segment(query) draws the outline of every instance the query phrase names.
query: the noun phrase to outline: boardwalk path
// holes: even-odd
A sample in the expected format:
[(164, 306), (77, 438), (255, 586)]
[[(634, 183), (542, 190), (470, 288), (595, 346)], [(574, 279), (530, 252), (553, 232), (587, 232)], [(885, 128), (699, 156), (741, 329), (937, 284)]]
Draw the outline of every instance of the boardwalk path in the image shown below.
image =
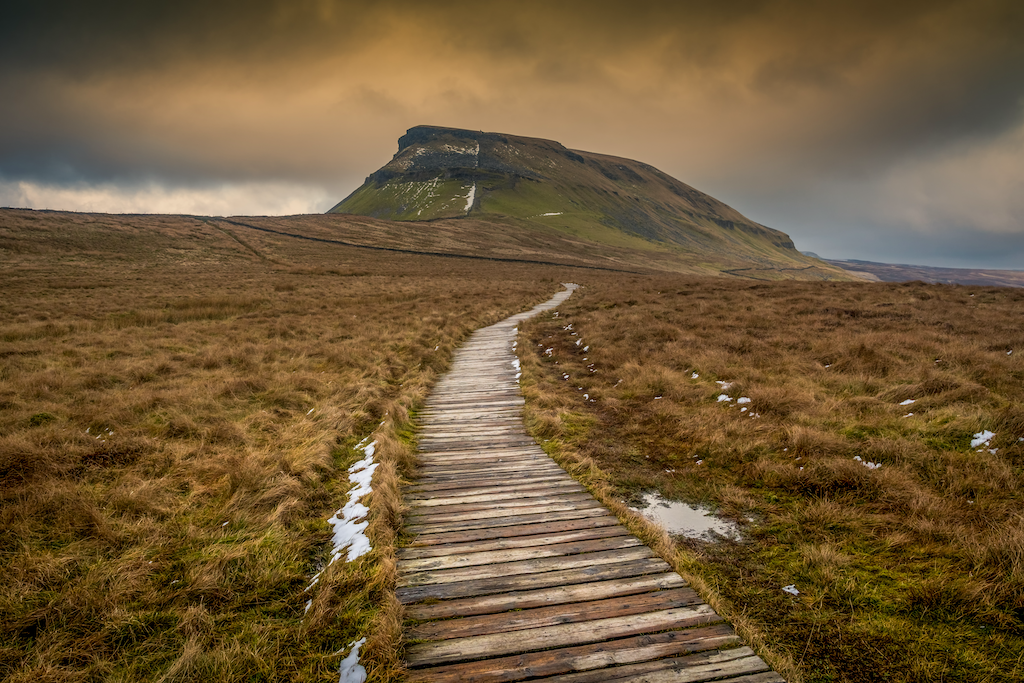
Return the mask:
[(399, 554), (398, 598), (406, 605), (409, 681), (629, 681), (666, 682), (725, 680), (737, 683), (777, 683), (783, 680), (769, 669), (663, 560), (657, 557), (549, 457), (523, 429), (514, 342), (519, 322), (558, 305), (576, 288), (572, 285), (543, 305), (476, 332), (456, 354), (451, 371), (438, 383), (421, 418), (421, 477), (404, 491), (411, 508), (406, 529), (416, 540)]

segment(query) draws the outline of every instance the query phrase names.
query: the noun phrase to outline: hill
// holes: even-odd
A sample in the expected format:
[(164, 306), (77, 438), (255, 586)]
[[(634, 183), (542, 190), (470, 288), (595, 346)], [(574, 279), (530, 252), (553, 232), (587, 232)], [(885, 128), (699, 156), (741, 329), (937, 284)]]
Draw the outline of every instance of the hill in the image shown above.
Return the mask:
[(399, 149), (392, 160), (370, 175), (363, 185), (329, 211), (400, 221), (417, 222), (445, 219), (477, 219), (547, 234), (559, 233), (610, 246), (671, 254), (678, 264), (668, 269), (692, 272), (728, 272), (742, 269), (744, 276), (755, 276), (760, 269), (772, 280), (803, 269), (807, 278), (844, 279), (844, 273), (798, 252), (787, 234), (754, 222), (727, 205), (675, 179), (650, 165), (628, 159), (569, 149), (556, 142), (542, 139), (431, 126), (416, 126), (398, 140)]

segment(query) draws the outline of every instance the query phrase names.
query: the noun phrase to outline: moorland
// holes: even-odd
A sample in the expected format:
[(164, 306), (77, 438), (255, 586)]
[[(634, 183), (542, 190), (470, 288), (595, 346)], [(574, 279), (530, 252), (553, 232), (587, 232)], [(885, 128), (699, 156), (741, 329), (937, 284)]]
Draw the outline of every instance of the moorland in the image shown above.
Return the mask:
[[(394, 598), (394, 548), (403, 542), (400, 483), (415, 476), (416, 412), (458, 345), (471, 331), (545, 300), (569, 280), (582, 286), (557, 312), (528, 322), (519, 333), (529, 428), (550, 452), (672, 563), (790, 681), (1012, 681), (1024, 673), (1024, 522), (1021, 489), (1024, 460), (1024, 291), (1011, 288), (853, 282), (766, 282), (740, 275), (709, 277), (656, 270), (622, 246), (575, 251), (557, 235), (492, 228), (496, 240), (468, 241), (469, 220), (412, 224), (344, 217), (214, 219), (178, 216), (110, 216), (5, 210), (0, 215), (0, 528), (0, 675), (12, 681), (334, 680), (349, 643), (366, 636), (361, 658), (372, 681), (401, 678), (401, 611)], [(364, 455), (354, 447), (369, 436), (378, 443), (367, 530), (374, 550), (352, 562), (336, 562), (309, 588), (331, 551), (329, 519), (347, 500), (346, 468)], [(643, 491), (711, 505), (744, 528), (742, 541), (696, 541), (667, 536), (627, 509)]]

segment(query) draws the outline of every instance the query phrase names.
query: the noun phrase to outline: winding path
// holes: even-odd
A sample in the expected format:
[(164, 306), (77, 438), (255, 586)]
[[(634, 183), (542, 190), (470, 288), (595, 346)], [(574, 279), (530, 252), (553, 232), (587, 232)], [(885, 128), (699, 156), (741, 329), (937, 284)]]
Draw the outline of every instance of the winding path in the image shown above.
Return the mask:
[(550, 458), (523, 429), (515, 343), (518, 323), (561, 304), (577, 286), (570, 285), (546, 303), (474, 333), (457, 352), (450, 372), (438, 383), (421, 417), (420, 454), (423, 465), (420, 478), (404, 492), (411, 509), (406, 524), (415, 541), (399, 552), (398, 598), (405, 606), (409, 680), (438, 682), (535, 680), (583, 683), (601, 681), (778, 683), (782, 681), (671, 569)]

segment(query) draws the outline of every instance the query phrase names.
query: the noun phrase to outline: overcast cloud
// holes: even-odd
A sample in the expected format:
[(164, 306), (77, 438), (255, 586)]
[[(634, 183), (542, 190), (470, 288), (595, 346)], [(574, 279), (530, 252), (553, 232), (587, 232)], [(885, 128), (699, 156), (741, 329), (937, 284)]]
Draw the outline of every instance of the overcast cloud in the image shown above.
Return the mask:
[(7, 11), (0, 30), (0, 148), (0, 204), (96, 211), (252, 214), (324, 211), (390, 158), (406, 128), (426, 123), (550, 138), (575, 148), (643, 160), (738, 208), (752, 219), (787, 232), (803, 247), (827, 256), (940, 265), (1024, 267), (1024, 6), (1014, 0), (837, 3), (749, 1), (716, 8), (705, 2), (556, 3), (401, 2), (257, 1), (240, 2), (184, 1), (159, 7), (137, 2), (20, 2)]

